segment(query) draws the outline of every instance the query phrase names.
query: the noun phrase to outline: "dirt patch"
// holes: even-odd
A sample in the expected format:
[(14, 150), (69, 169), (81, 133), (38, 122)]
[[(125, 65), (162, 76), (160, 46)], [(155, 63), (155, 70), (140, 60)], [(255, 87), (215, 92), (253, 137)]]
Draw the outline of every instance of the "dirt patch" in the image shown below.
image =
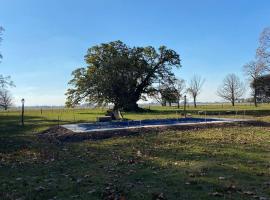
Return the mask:
[(209, 124), (184, 125), (179, 126), (179, 125), (164, 127), (146, 127), (129, 129), (115, 130), (100, 131), (86, 132), (74, 132), (61, 126), (52, 127), (38, 134), (38, 138), (47, 140), (49, 142), (76, 142), (86, 140), (98, 140), (105, 139), (113, 137), (122, 136), (127, 136), (134, 135), (151, 133), (155, 132), (156, 133), (171, 130), (196, 130), (217, 127), (249, 126), (270, 127), (270, 123), (259, 121), (244, 121), (242, 122), (235, 122), (231, 123), (225, 122)]

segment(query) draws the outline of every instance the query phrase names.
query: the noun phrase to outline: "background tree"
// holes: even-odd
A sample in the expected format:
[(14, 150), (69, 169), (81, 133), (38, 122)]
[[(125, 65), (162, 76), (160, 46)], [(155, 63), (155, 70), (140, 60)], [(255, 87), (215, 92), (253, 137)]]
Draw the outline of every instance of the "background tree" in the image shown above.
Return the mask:
[(154, 83), (161, 82), (174, 78), (174, 74), (172, 72), (172, 67), (180, 67), (180, 59), (178, 54), (174, 51), (163, 46), (156, 50), (152, 47), (129, 47), (121, 41), (116, 41), (95, 46), (88, 49), (85, 59), (87, 66), (86, 68), (80, 68), (72, 72), (73, 78), (69, 83), (72, 87), (66, 92), (67, 98), (66, 106), (73, 106), (83, 101), (101, 104), (110, 102), (114, 104), (114, 109), (134, 110), (138, 110), (138, 106), (137, 101), (144, 95), (149, 93), (151, 88)]
[(260, 63), (264, 64), (270, 72), (270, 27), (268, 27), (264, 29), (260, 36), (259, 42), (259, 46), (257, 50), (257, 57)]
[(243, 96), (245, 89), (243, 84), (238, 77), (234, 74), (228, 74), (224, 79), (222, 85), (218, 88), (217, 93), (220, 97), (231, 102), (233, 107), (235, 105), (235, 101), (241, 97)]
[(163, 102), (165, 102), (165, 106), (167, 102), (169, 105), (169, 106), (173, 105), (171, 104), (177, 102), (177, 91), (175, 87), (171, 86), (166, 86), (161, 92), (161, 94)]
[(6, 110), (10, 107), (12, 106), (12, 98), (9, 91), (5, 89), (1, 89), (3, 90), (0, 90), (0, 107), (4, 108)]
[(201, 91), (203, 85), (205, 81), (205, 80), (200, 77), (201, 76), (195, 75), (191, 78), (187, 91), (191, 96), (193, 99), (194, 107), (198, 106), (196, 104), (197, 98)]
[(163, 106), (166, 106), (167, 102), (171, 107), (172, 103), (177, 103), (178, 99), (180, 98), (181, 94), (179, 94), (177, 89), (181, 90), (179, 89), (181, 88), (179, 87), (183, 85), (177, 85), (177, 81), (179, 80), (175, 78), (171, 80), (158, 86), (157, 88), (152, 88), (148, 95), (159, 103)]
[(175, 99), (176, 99), (175, 95), (175, 91), (173, 87), (168, 85), (169, 84), (163, 84), (156, 88), (152, 88), (150, 92), (148, 93), (149, 97), (150, 97), (163, 106), (166, 106), (168, 102), (170, 106)]
[(185, 80), (181, 79), (176, 79), (174, 83), (174, 86), (177, 92), (176, 94), (177, 102), (177, 107), (180, 108), (180, 101), (181, 99), (184, 95), (184, 91), (186, 87), (185, 82)]
[(260, 79), (259, 79), (266, 71), (266, 66), (262, 62), (256, 61), (252, 61), (243, 66), (244, 71), (245, 75), (249, 78), (251, 84), (250, 85), (252, 89), (253, 95), (254, 105), (257, 106), (257, 100), (258, 90), (261, 84), (260, 83)]

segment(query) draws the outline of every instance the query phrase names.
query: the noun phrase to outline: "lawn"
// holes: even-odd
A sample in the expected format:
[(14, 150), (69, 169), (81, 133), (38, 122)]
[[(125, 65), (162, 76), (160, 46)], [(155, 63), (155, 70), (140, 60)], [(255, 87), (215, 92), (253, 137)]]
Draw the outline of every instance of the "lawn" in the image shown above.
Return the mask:
[[(76, 143), (50, 144), (37, 139), (36, 133), (59, 123), (65, 123), (95, 121), (96, 117), (104, 115), (105, 110), (99, 109), (47, 109), (43, 110), (26, 110), (25, 128), (19, 125), (20, 115), (19, 111), (0, 112), (0, 199), (262, 199), (270, 199), (270, 127), (237, 127), (215, 128), (200, 130), (178, 131), (167, 131), (161, 132), (149, 131), (136, 136), (118, 137), (96, 141), (85, 141)], [(270, 122), (270, 105), (262, 105), (258, 108), (248, 105), (239, 105), (235, 109), (228, 105), (210, 105), (208, 106), (200, 106), (196, 109), (189, 107), (188, 112), (197, 115), (198, 111), (206, 111), (211, 115), (237, 117), (243, 116)], [(124, 118), (133, 119), (179, 117), (180, 110), (173, 108), (151, 107), (149, 111), (142, 113), (124, 113)], [(237, 115), (225, 111), (237, 111)]]

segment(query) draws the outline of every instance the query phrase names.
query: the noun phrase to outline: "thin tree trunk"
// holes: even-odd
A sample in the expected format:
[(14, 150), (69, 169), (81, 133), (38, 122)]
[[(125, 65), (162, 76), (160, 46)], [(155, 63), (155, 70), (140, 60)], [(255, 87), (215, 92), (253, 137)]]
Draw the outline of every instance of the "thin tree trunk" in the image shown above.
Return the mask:
[(256, 108), (257, 106), (257, 90), (255, 85), (254, 94), (254, 104)]
[(194, 107), (196, 108), (197, 107), (196, 102), (196, 97), (193, 97), (194, 103)]

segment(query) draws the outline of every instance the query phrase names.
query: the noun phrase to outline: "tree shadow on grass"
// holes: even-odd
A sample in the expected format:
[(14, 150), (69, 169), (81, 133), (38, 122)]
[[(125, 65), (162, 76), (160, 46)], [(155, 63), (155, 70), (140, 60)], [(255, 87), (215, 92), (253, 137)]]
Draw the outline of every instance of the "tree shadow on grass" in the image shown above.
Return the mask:
[[(268, 191), (264, 184), (268, 180), (270, 175), (265, 167), (269, 164), (267, 160), (250, 156), (250, 153), (267, 154), (267, 152), (259, 148), (257, 152), (253, 149), (260, 146), (255, 146), (250, 150), (245, 150), (245, 154), (230, 152), (233, 148), (236, 152), (240, 149), (234, 144), (228, 144), (221, 147), (217, 144), (211, 147), (207, 144), (211, 140), (207, 141), (203, 138), (191, 142), (208, 151), (193, 149), (192, 144), (186, 148), (172, 149), (167, 147), (166, 142), (162, 144), (163, 148), (155, 148), (147, 142), (138, 140), (133, 137), (134, 141), (127, 144), (119, 139), (115, 139), (116, 146), (108, 144), (102, 145), (104, 141), (100, 143), (97, 147), (93, 146), (87, 150), (93, 152), (113, 152), (123, 159), (126, 164), (121, 163), (121, 175), (116, 185), (129, 193), (134, 198), (134, 193), (125, 186), (131, 183), (135, 185), (139, 182), (143, 186), (135, 189), (138, 196), (140, 192), (149, 195), (149, 190), (153, 192), (162, 192), (170, 199), (218, 199), (220, 195), (226, 199), (229, 198), (233, 199), (254, 198), (255, 195), (265, 197), (269, 197)], [(136, 149), (141, 151), (142, 156), (137, 156)], [(132, 173), (126, 173), (132, 170)], [(246, 194), (245, 191), (251, 191)], [(213, 152), (218, 149), (217, 153)], [(150, 142), (154, 145), (154, 141)], [(183, 146), (179, 143), (179, 147)], [(250, 195), (249, 193), (255, 193)]]
[[(33, 116), (25, 116), (24, 121), (25, 123), (23, 127), (20, 120), (21, 120), (20, 116), (13, 115), (9, 115), (7, 116), (0, 116), (0, 152), (4, 152), (6, 153), (15, 151), (19, 149), (32, 147), (37, 142), (36, 139), (36, 135), (37, 133), (50, 127), (58, 124), (59, 122), (58, 120), (49, 120), (41, 117)], [(60, 123), (69, 123), (66, 121), (61, 121)]]

